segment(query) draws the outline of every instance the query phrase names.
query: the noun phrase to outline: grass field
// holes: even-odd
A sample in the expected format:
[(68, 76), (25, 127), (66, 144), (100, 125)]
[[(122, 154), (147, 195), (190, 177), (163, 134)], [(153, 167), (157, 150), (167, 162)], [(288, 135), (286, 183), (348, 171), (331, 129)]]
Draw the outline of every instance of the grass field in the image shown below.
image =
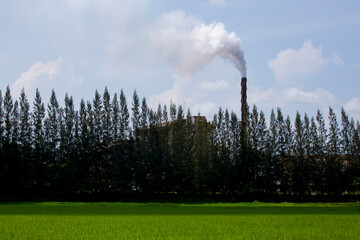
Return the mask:
[(0, 203), (0, 239), (360, 239), (360, 203), (308, 203), (304, 204), (282, 203), (278, 204), (268, 203), (223, 203), (201, 204), (149, 203), (74, 203), (47, 202), (43, 203)]

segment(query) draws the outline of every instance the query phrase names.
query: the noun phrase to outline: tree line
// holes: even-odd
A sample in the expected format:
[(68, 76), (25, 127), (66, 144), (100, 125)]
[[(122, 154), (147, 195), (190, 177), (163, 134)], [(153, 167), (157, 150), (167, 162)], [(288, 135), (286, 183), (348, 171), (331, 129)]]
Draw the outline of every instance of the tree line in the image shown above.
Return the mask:
[(63, 107), (59, 103), (53, 89), (49, 103), (45, 105), (38, 90), (33, 101), (32, 109), (23, 88), (19, 100), (13, 100), (8, 86), (5, 92), (0, 91), (0, 195), (43, 194), (65, 195), (78, 194), (158, 193), (201, 194), (246, 194), (257, 193), (291, 195), (329, 195), (352, 194), (356, 189), (354, 182), (360, 175), (360, 124), (346, 114), (345, 110), (341, 108), (341, 121), (340, 125), (333, 109), (329, 107), (328, 124), (319, 110), (314, 118), (297, 112), (294, 122), (284, 116), (280, 108), (272, 111), (268, 123), (263, 112), (258, 110), (255, 105), (248, 109), (245, 129), (235, 113), (221, 107), (210, 122), (198, 114), (194, 116), (180, 105), (171, 102), (169, 106), (160, 104), (156, 110), (149, 108), (145, 98), (140, 99), (135, 90), (129, 105), (123, 91), (111, 97), (106, 87), (102, 95), (97, 90), (92, 101), (81, 100), (79, 109), (75, 109), (73, 98), (66, 93)]

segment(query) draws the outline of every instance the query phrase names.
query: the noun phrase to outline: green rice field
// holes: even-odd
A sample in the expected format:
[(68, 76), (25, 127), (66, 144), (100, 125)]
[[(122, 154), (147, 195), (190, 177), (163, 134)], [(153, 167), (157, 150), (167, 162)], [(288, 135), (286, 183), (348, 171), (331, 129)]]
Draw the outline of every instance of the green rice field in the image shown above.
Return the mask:
[(82, 203), (60, 202), (47, 202), (39, 203), (28, 202), (24, 203), (0, 203), (0, 239), (360, 239), (360, 202), (354, 203), (305, 203), (301, 204), (289, 203), (219, 203), (197, 204), (159, 203)]

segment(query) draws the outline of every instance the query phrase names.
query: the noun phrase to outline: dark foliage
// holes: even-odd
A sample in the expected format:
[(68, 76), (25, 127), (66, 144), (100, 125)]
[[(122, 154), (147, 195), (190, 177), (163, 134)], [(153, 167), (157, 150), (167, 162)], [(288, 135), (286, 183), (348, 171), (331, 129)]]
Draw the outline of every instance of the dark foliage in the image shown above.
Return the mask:
[(79, 111), (74, 107), (73, 98), (65, 95), (64, 108), (59, 104), (53, 89), (49, 103), (45, 108), (38, 89), (31, 108), (24, 89), (21, 93), (19, 100), (12, 100), (9, 86), (4, 93), (0, 90), (0, 195), (41, 196), (48, 194), (55, 196), (120, 196), (136, 194), (186, 194), (190, 195), (203, 194), (210, 196), (218, 194), (226, 195), (259, 196), (285, 196), (294, 195), (304, 199), (313, 196), (335, 196), (356, 194), (359, 190), (358, 185), (360, 174), (360, 124), (349, 118), (344, 109), (341, 110), (341, 124), (338, 124), (334, 110), (329, 107), (329, 128), (327, 129), (322, 113), (318, 111), (317, 116), (312, 118), (297, 113), (293, 125), (288, 116), (285, 118), (280, 108), (272, 112), (267, 125), (263, 111), (258, 112), (255, 105), (248, 110), (245, 129), (235, 113), (220, 108), (212, 121), (208, 121), (199, 114), (194, 116), (187, 110), (171, 102), (169, 107), (159, 105), (155, 111), (149, 108), (144, 97), (141, 101), (135, 91), (129, 108), (123, 91), (111, 97), (106, 87), (102, 96), (97, 90), (93, 101), (81, 101)]

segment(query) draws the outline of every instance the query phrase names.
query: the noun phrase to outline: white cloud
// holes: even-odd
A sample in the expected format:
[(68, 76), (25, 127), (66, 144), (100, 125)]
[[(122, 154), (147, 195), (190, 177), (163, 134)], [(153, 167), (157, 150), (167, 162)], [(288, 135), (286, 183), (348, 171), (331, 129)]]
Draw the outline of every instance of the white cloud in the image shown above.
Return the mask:
[[(149, 105), (155, 109), (158, 103), (165, 104), (169, 104), (170, 100), (178, 104), (186, 105), (186, 107), (191, 109), (192, 114), (197, 114), (199, 111), (211, 119), (213, 114), (217, 113), (218, 108), (220, 107), (235, 111), (240, 116), (240, 88), (239, 79), (230, 77), (227, 81), (221, 80), (216, 80), (216, 78), (221, 78), (222, 74), (213, 76), (214, 81), (208, 81), (209, 77), (212, 73), (202, 73), (194, 77), (192, 81), (177, 79), (174, 83), (172, 88), (158, 94), (154, 95), (149, 98)], [(265, 89), (260, 87), (254, 86), (252, 82), (248, 81), (247, 101), (250, 106), (256, 104), (259, 110), (263, 110), (267, 115), (268, 120), (271, 109), (278, 107), (282, 108), (285, 115), (289, 114), (293, 119), (298, 109), (301, 113), (306, 112), (311, 116), (315, 115), (317, 110), (319, 109), (326, 114), (330, 105), (334, 108), (339, 108), (339, 103), (332, 93), (322, 88), (310, 90), (306, 90), (299, 88), (288, 88), (282, 89), (273, 87)], [(250, 75), (249, 79), (252, 79)]]
[(278, 53), (276, 58), (268, 62), (268, 66), (273, 72), (277, 81), (281, 82), (295, 76), (310, 75), (318, 72), (322, 70), (328, 63), (332, 63), (336, 65), (339, 65), (344, 63), (340, 56), (335, 55), (330, 59), (324, 59), (322, 55), (322, 47), (317, 48), (313, 47), (312, 42), (309, 40), (305, 41), (303, 47), (298, 50), (290, 49), (283, 50)]
[(216, 91), (229, 89), (230, 87), (229, 83), (223, 80), (219, 81), (211, 82), (207, 81), (201, 82), (199, 86), (200, 86), (201, 89), (211, 91)]
[(328, 61), (334, 64), (335, 65), (342, 65), (344, 64), (344, 60), (339, 56), (337, 54), (333, 54), (331, 59)]
[(150, 97), (149, 101), (149, 105), (154, 108), (160, 103), (163, 104), (167, 104), (171, 101), (177, 104), (185, 105), (185, 108), (189, 108), (194, 116), (199, 112), (204, 115), (211, 117), (212, 114), (216, 113), (219, 106), (229, 107), (229, 97), (233, 96), (232, 90), (228, 82), (222, 81), (208, 82), (204, 81), (199, 84), (194, 84), (194, 81), (190, 81), (182, 79), (177, 79), (174, 83), (173, 87), (159, 94), (154, 95)]
[(28, 96), (30, 103), (33, 99), (35, 94), (36, 87), (40, 90), (43, 100), (47, 101), (52, 89), (55, 89), (57, 94), (60, 99), (64, 96), (66, 92), (70, 92), (74, 88), (80, 87), (83, 81), (82, 77), (76, 77), (74, 69), (64, 58), (60, 57), (56, 60), (45, 63), (39, 61), (33, 64), (26, 72), (22, 73), (20, 77), (11, 85), (11, 89), (13, 97), (19, 96), (23, 87)]
[(210, 0), (209, 3), (211, 5), (226, 5), (227, 4), (226, 0)]
[(297, 88), (290, 88), (284, 89), (272, 88), (263, 90), (256, 87), (254, 88), (250, 86), (248, 93), (248, 101), (249, 105), (256, 104), (259, 109), (264, 110), (265, 113), (269, 114), (271, 110), (277, 107), (282, 108), (284, 114), (288, 114), (294, 118), (296, 111), (309, 113), (308, 114), (313, 117), (318, 109), (325, 113), (327, 112), (329, 106), (336, 107), (338, 106), (338, 102), (333, 94), (321, 88), (311, 91), (307, 91)]
[(349, 116), (353, 117), (358, 120), (360, 120), (360, 98), (353, 98), (348, 102), (343, 105), (344, 107), (344, 108), (349, 115)]

